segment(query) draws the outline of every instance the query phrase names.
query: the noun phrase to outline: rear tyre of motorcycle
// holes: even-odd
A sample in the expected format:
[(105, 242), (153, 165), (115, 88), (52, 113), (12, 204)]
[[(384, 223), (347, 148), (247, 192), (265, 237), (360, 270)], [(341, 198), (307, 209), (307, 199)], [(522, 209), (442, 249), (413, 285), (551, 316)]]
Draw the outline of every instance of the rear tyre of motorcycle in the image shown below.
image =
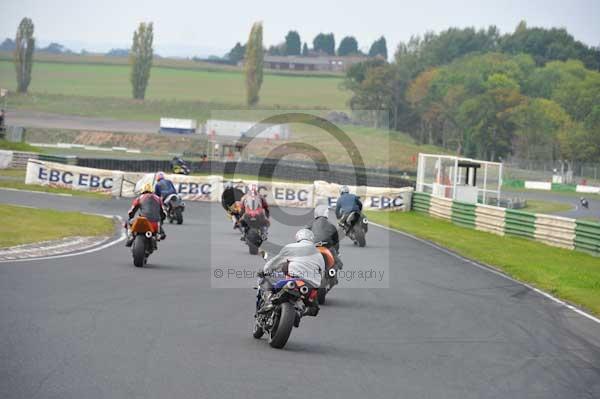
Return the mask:
[(253, 255), (259, 254), (258, 253), (260, 244), (256, 244), (260, 242), (256, 231), (251, 229), (247, 232), (246, 241), (247, 244), (249, 249), (249, 253)]
[(317, 292), (317, 296), (318, 304), (320, 305), (324, 305), (326, 301), (327, 288), (318, 288)]
[(145, 263), (145, 237), (140, 234), (135, 237), (132, 247), (133, 262), (136, 267), (143, 267)]
[(281, 305), (281, 310), (278, 323), (273, 328), (270, 335), (269, 344), (272, 348), (283, 348), (287, 342), (292, 331), (296, 315), (294, 307), (290, 302), (286, 302)]
[(264, 330), (259, 326), (257, 321), (255, 319), (254, 323), (253, 332), (252, 334), (255, 339), (260, 339), (264, 334)]
[(182, 212), (181, 208), (176, 208), (174, 212), (175, 212), (175, 218), (177, 222), (177, 224), (181, 225), (183, 223), (183, 219)]
[(354, 229), (354, 236), (359, 247), (365, 247), (366, 245), (366, 239), (364, 230), (360, 227), (356, 226)]

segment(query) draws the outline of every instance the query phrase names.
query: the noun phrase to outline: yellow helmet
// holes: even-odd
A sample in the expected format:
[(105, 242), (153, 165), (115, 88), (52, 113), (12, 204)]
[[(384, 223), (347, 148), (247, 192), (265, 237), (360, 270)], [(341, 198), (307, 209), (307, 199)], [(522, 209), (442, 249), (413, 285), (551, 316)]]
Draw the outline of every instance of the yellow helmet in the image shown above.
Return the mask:
[(153, 188), (151, 183), (145, 183), (141, 191), (143, 193), (151, 193), (153, 192)]

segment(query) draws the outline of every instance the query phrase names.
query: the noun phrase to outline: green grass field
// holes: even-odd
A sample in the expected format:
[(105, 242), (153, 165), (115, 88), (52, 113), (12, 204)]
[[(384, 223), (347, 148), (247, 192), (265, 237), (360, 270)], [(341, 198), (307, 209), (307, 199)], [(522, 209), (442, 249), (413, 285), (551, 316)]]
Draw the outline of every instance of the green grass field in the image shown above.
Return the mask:
[(76, 212), (66, 212), (44, 209), (36, 209), (0, 204), (0, 217), (3, 222), (3, 227), (0, 231), (0, 248), (35, 242), (59, 239), (71, 236), (83, 236), (112, 235), (114, 228), (113, 220), (99, 216), (87, 215)]
[(446, 221), (414, 212), (367, 212), (371, 220), (434, 242), (452, 250), (463, 256), (488, 264), (519, 280), (529, 283), (560, 298), (579, 305), (600, 316), (600, 258), (583, 253), (549, 246), (534, 241), (516, 237), (496, 235), (458, 226)]
[[(131, 86), (129, 80), (130, 67), (125, 65), (88, 64), (37, 62), (33, 64), (32, 81), (29, 89), (30, 93), (57, 94), (72, 96), (131, 98)], [(199, 70), (159, 67), (153, 67), (146, 95), (147, 100), (189, 101), (222, 104), (242, 107), (245, 101), (244, 76), (240, 71), (214, 70)], [(283, 107), (344, 109), (351, 93), (340, 90), (341, 77), (334, 77), (282, 75), (265, 74), (260, 96), (260, 106)], [(16, 86), (14, 64), (9, 61), (0, 61), (0, 81), (3, 87), (14, 90)]]

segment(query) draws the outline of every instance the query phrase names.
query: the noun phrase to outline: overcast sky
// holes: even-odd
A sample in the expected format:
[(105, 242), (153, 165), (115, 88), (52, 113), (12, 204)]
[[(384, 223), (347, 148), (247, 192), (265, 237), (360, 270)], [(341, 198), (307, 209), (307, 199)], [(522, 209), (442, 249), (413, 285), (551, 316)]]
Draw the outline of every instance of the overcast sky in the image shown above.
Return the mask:
[(265, 46), (280, 43), (289, 29), (298, 30), (302, 40), (310, 43), (318, 32), (334, 32), (337, 45), (343, 36), (352, 35), (357, 38), (360, 48), (365, 49), (382, 34), (388, 40), (388, 49), (392, 54), (398, 42), (408, 40), (411, 35), (421, 34), (429, 30), (440, 31), (451, 26), (464, 27), (468, 26), (485, 27), (491, 24), (498, 26), (502, 33), (513, 31), (520, 20), (525, 19), (529, 26), (564, 27), (579, 40), (594, 46), (600, 45), (600, 0), (515, 0), (475, 1), (415, 0), (411, 1), (391, 0), (276, 0), (195, 1), (159, 0), (130, 1), (124, 0), (0, 0), (0, 38), (14, 37), (19, 21), (26, 15), (34, 20), (37, 42), (44, 45), (51, 41), (57, 41), (77, 51), (83, 48), (93, 51), (104, 51), (114, 47), (129, 47), (133, 31), (139, 21), (153, 21), (155, 25), (155, 47), (158, 54), (184, 56), (217, 54), (221, 55), (230, 49), (236, 41), (245, 42), (253, 21), (263, 21)]

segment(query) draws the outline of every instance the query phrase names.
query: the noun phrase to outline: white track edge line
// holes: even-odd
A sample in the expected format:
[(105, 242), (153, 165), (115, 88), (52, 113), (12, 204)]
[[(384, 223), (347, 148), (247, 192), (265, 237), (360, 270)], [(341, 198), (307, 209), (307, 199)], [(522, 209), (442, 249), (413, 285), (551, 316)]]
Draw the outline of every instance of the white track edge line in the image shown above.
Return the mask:
[(396, 233), (407, 237), (427, 245), (456, 258), (482, 269), (497, 275), (528, 288), (537, 293), (595, 322), (600, 324), (600, 319), (552, 295), (529, 284), (515, 279), (491, 266), (465, 257), (425, 239), (420, 238), (413, 235), (393, 228), (369, 221), (369, 225), (373, 225)]

